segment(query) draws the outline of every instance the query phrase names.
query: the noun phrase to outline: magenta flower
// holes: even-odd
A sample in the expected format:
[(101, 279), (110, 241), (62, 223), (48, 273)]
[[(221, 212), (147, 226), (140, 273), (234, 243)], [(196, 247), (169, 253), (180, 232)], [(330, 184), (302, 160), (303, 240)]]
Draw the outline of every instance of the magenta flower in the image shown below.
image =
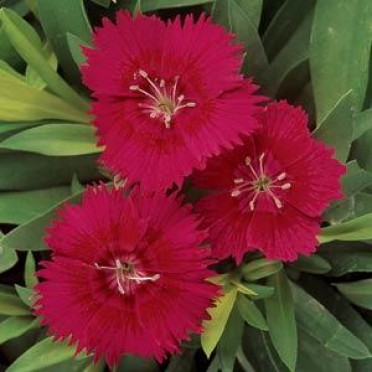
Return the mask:
[(206, 170), (195, 174), (194, 180), (196, 185), (209, 190), (210, 194), (198, 202), (197, 209), (205, 218), (204, 227), (209, 227), (214, 256), (221, 259), (232, 255), (239, 262), (247, 251), (260, 249), (268, 259), (295, 260), (299, 253), (307, 255), (315, 251), (317, 244), (316, 236), (320, 228), (321, 215), (331, 201), (343, 197), (340, 188), (340, 178), (345, 171), (345, 167), (332, 157), (334, 150), (311, 138), (307, 125), (307, 116), (301, 108), (296, 108), (283, 101), (271, 104), (259, 115), (262, 128), (241, 146), (209, 160)]
[(258, 88), (248, 80), (244, 80), (239, 73), (242, 61), (242, 48), (232, 42), (233, 36), (204, 16), (195, 22), (189, 15), (182, 24), (180, 19), (165, 24), (159, 18), (139, 15), (134, 19), (126, 12), (119, 12), (116, 25), (104, 18), (102, 29), (97, 29), (94, 38), (94, 49), (85, 49), (87, 63), (82, 69), (85, 84), (91, 89), (96, 100), (92, 108), (100, 144), (106, 146), (100, 161), (114, 172), (132, 182), (139, 182), (144, 190), (164, 190), (175, 184), (179, 186), (192, 170), (203, 168), (207, 158), (220, 153), (223, 148), (229, 148), (242, 143), (240, 136), (250, 134), (257, 126), (257, 121), (254, 117), (256, 106), (264, 98), (253, 94)]
[(207, 269), (209, 250), (198, 247), (207, 234), (199, 229), (197, 220), (190, 212), (190, 207), (181, 207), (180, 200), (173, 196), (168, 197), (160, 195), (152, 198), (141, 196), (136, 192), (129, 197), (124, 197), (122, 190), (107, 190), (103, 185), (95, 188), (89, 188), (83, 199), (82, 205), (68, 205), (59, 212), (59, 217), (48, 231), (50, 235), (46, 240), (52, 251), (52, 260), (42, 262), (44, 268), (37, 273), (43, 280), (36, 288), (39, 295), (35, 312), (43, 318), (43, 324), (49, 326), (49, 332), (59, 339), (68, 339), (77, 344), (77, 352), (83, 349), (95, 354), (95, 360), (104, 357), (110, 366), (115, 365), (122, 354), (129, 353), (147, 358), (153, 357), (162, 362), (167, 353), (178, 352), (182, 340), (188, 340), (191, 332), (201, 333), (201, 321), (209, 317), (206, 310), (213, 302), (219, 288), (205, 280), (214, 273)]

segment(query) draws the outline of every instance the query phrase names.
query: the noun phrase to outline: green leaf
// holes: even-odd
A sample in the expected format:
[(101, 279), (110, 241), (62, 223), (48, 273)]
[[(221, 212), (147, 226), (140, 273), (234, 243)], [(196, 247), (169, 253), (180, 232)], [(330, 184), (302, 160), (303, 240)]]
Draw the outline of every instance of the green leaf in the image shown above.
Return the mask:
[(288, 368), (282, 362), (274, 348), (270, 339), (268, 332), (262, 331), (252, 327), (247, 327), (245, 333), (243, 340), (243, 350), (247, 356), (249, 354), (249, 359), (255, 371), (270, 372), (287, 372)]
[(349, 91), (339, 99), (333, 107), (329, 108), (328, 112), (313, 133), (313, 136), (317, 139), (330, 145), (335, 148), (336, 152), (335, 157), (344, 163), (347, 160), (351, 145), (353, 133), (353, 107), (352, 92)]
[[(73, 105), (83, 110), (87, 109), (88, 107), (87, 103), (58, 75), (48, 63), (42, 52), (41, 42), (36, 33), (28, 23), (11, 10), (3, 7), (0, 11), (0, 16), (6, 33), (13, 46), (22, 57), (39, 75), (47, 84), (49, 89)], [(39, 11), (40, 9), (40, 0), (39, 2)]]
[(73, 177), (71, 184), (71, 194), (79, 193), (79, 192), (83, 191), (85, 187), (83, 186), (85, 185), (81, 184), (76, 174), (74, 174)]
[[(255, 80), (262, 84), (263, 83), (268, 81), (268, 64), (266, 54), (256, 27), (257, 23), (257, 11), (252, 9), (252, 0), (226, 0), (224, 1), (216, 1), (213, 7), (212, 14), (214, 22), (220, 24), (230, 31), (237, 35), (237, 40), (243, 44), (246, 52), (246, 55), (243, 67), (243, 73), (255, 76)], [(257, 6), (253, 9), (257, 9)]]
[(255, 295), (250, 299), (255, 300), (257, 300), (267, 298), (273, 295), (274, 291), (275, 291), (273, 287), (266, 286), (252, 283), (244, 283), (245, 287), (249, 289), (255, 293)]
[(331, 265), (332, 269), (328, 274), (333, 277), (337, 277), (356, 272), (372, 272), (372, 251), (370, 245), (360, 242), (353, 243), (343, 242), (334, 242), (321, 247), (319, 254), (327, 260)]
[[(313, 9), (304, 18), (302, 22), (294, 32), (280, 51), (275, 57), (270, 65), (270, 70), (271, 82), (277, 90), (281, 85), (293, 72), (301, 64), (308, 60), (309, 56), (309, 49), (311, 28), (313, 19)], [(307, 79), (307, 73), (302, 75)]]
[(296, 317), (298, 324), (303, 330), (316, 339), (325, 347), (341, 355), (355, 359), (363, 359), (371, 356), (365, 344), (356, 337), (346, 328), (321, 304), (298, 286), (293, 284), (291, 287), (294, 299), (296, 312)]
[(245, 372), (253, 372), (255, 371), (252, 366), (251, 364), (245, 355), (244, 350), (243, 352), (242, 348), (239, 348), (237, 353), (236, 357), (240, 365)]
[(297, 370), (303, 372), (315, 372), (313, 371), (322, 372), (352, 372), (350, 361), (345, 357), (324, 347), (321, 343), (300, 329), (299, 332), (299, 346), (298, 355)]
[(310, 257), (303, 256), (299, 256), (298, 260), (292, 263), (291, 262), (291, 267), (297, 270), (314, 274), (323, 274), (329, 272), (332, 268), (331, 266), (325, 259), (318, 255), (312, 254), (314, 255), (308, 256)]
[(317, 119), (318, 123), (322, 122), (336, 104), (348, 91), (353, 90), (355, 106), (357, 113), (362, 108), (368, 80), (368, 72), (371, 38), (371, 31), (370, 22), (372, 15), (372, 3), (368, 0), (318, 0), (316, 5), (314, 23), (311, 39), (310, 52), (310, 66), (317, 111)]
[(355, 116), (354, 123), (354, 127), (353, 140), (357, 139), (366, 132), (372, 129), (372, 108), (359, 113)]
[(219, 362), (220, 367), (222, 372), (228, 372), (233, 371), (234, 366), (237, 352), (240, 346), (243, 333), (244, 329), (244, 321), (241, 316), (236, 306), (234, 306), (230, 314), (224, 331), (218, 343), (217, 350), (217, 355)]
[(78, 67), (85, 63), (86, 59), (86, 58), (81, 48), (83, 46), (87, 47), (89, 44), (85, 42), (75, 35), (71, 34), (72, 33), (67, 33), (67, 41), (69, 49), (71, 53), (72, 58)]
[[(7, 370), (9, 372), (31, 372), (40, 371), (44, 368), (51, 367), (74, 357), (75, 352), (75, 348), (68, 346), (68, 342), (54, 342), (51, 337), (49, 337), (37, 343), (29, 349), (10, 365)], [(84, 358), (84, 356), (80, 356), (80, 358)]]
[[(0, 246), (0, 273), (2, 273), (10, 269), (15, 266), (18, 261), (18, 257), (17, 254), (14, 249), (9, 248), (5, 249), (4, 247)], [(2, 234), (1, 236), (0, 238), (2, 238)]]
[(372, 145), (371, 147), (372, 139), (372, 128), (363, 133), (354, 143), (352, 149), (352, 157), (357, 159), (360, 166), (367, 171), (372, 172)]
[(73, 34), (87, 44), (90, 44), (92, 32), (88, 17), (85, 11), (83, 0), (64, 0), (62, 8), (58, 2), (46, 0), (38, 0), (38, 8), (42, 27), (48, 39), (51, 43), (63, 70), (69, 81), (75, 83), (80, 82), (81, 78), (78, 67), (75, 63), (68, 44), (67, 33)]
[(250, 300), (240, 293), (237, 298), (237, 306), (241, 316), (248, 324), (258, 329), (267, 331), (268, 329), (267, 323), (265, 319), (259, 309), (254, 303), (254, 302)]
[(0, 345), (14, 338), (18, 337), (22, 335), (31, 329), (39, 327), (39, 320), (32, 317), (22, 317), (12, 316), (0, 322)]
[(280, 261), (272, 261), (261, 258), (263, 259), (258, 259), (250, 262), (244, 265), (241, 269), (241, 271), (245, 280), (252, 281), (258, 280), (272, 275), (276, 273), (281, 270), (283, 266)]
[(10, 75), (6, 76), (0, 72), (0, 84), (2, 91), (0, 98), (0, 120), (12, 122), (13, 121), (37, 121), (49, 119), (55, 119), (81, 123), (90, 123), (90, 117), (83, 111), (77, 109), (68, 103), (49, 93), (29, 86)]
[(354, 304), (361, 307), (371, 310), (372, 308), (372, 279), (366, 279), (362, 280), (348, 283), (340, 283), (334, 284), (341, 293), (350, 301)]
[[(372, 328), (352, 306), (348, 302), (345, 298), (334, 290), (330, 286), (319, 280), (317, 280), (311, 285), (317, 289), (317, 293), (318, 298), (332, 313), (336, 318), (356, 336), (367, 346), (370, 351), (372, 351)], [(351, 360), (352, 368), (353, 372), (363, 372), (372, 370), (372, 358), (367, 359)]]
[[(46, 83), (34, 69), (29, 65), (26, 69), (26, 74), (25, 78), (27, 84), (40, 90), (46, 88)], [(48, 63), (52, 68), (56, 72), (58, 67), (58, 62), (56, 57), (49, 45), (47, 42), (43, 47), (43, 51), (45, 55), (45, 57)]]
[(35, 274), (36, 274), (36, 263), (33, 255), (31, 251), (28, 251), (27, 253), (25, 265), (24, 278), (25, 283), (26, 287), (32, 289), (38, 282), (38, 280)]
[(273, 275), (269, 278), (267, 283), (275, 288), (275, 293), (269, 298), (265, 300), (266, 315), (269, 328), (269, 333), (274, 347), (278, 353), (281, 359), (291, 371), (295, 370), (297, 355), (297, 330), (294, 312), (293, 301), (290, 287), (287, 279), (285, 273), (282, 271)]
[[(325, 219), (332, 224), (336, 224), (349, 219), (357, 217), (357, 216), (366, 213), (360, 213), (356, 210), (358, 206), (357, 201), (358, 194), (364, 189), (372, 184), (372, 173), (368, 172), (361, 168), (359, 166), (355, 159), (347, 164), (348, 167), (347, 172), (341, 179), (343, 193), (348, 197), (340, 201), (334, 202), (325, 214)], [(370, 211), (367, 207), (366, 212)]]
[(303, 0), (300, 2), (297, 0), (286, 0), (284, 3), (275, 15), (265, 32), (263, 39), (265, 49), (270, 61), (280, 52), (281, 48), (286, 47), (288, 41), (298, 32), (297, 29), (301, 27), (304, 20), (311, 13), (315, 3), (315, 0)]
[(24, 83), (26, 83), (26, 80), (24, 76), (14, 69), (7, 63), (3, 60), (0, 60), (0, 70), (2, 70), (2, 75), (5, 76), (10, 75), (18, 80), (19, 80)]
[(96, 156), (90, 155), (67, 157), (50, 157), (29, 153), (10, 152), (6, 153), (2, 153), (0, 157), (0, 190), (24, 190), (41, 189), (61, 185), (69, 184), (75, 173), (82, 182), (86, 182), (100, 178), (100, 174), (96, 166)]
[(70, 156), (97, 153), (101, 150), (96, 144), (95, 129), (91, 126), (80, 124), (69, 124), (47, 124), (25, 130), (6, 139), (0, 143), (0, 148), (7, 149), (25, 151), (51, 156)]
[(19, 55), (10, 42), (8, 37), (7, 36), (3, 26), (0, 25), (0, 60), (2, 60), (10, 65), (10, 66), (19, 68), (20, 67), (24, 67), (24, 63)]
[(210, 3), (214, 0), (159, 0), (145, 0), (144, 2), (143, 0), (142, 11), (145, 12), (152, 11), (162, 9), (171, 8), (175, 8), (189, 6), (201, 5), (202, 4)]
[(70, 188), (65, 186), (32, 191), (16, 192), (4, 192), (0, 193), (0, 223), (22, 224), (34, 218), (66, 198), (70, 195)]
[(14, 229), (6, 235), (0, 240), (0, 245), (6, 249), (27, 250), (38, 251), (48, 249), (42, 238), (45, 234), (45, 228), (50, 225), (52, 219), (56, 218), (56, 214), (55, 211), (66, 202), (71, 203), (76, 203), (81, 200), (82, 192), (65, 199), (39, 216)]
[(0, 134), (6, 133), (9, 132), (17, 132), (23, 129), (32, 127), (38, 125), (38, 123), (34, 123), (16, 122), (0, 122)]
[(215, 307), (208, 309), (211, 319), (203, 322), (204, 331), (201, 335), (201, 344), (204, 351), (208, 358), (209, 358), (212, 352), (216, 348), (217, 344), (221, 337), (226, 325), (229, 316), (233, 308), (236, 299), (237, 293), (237, 287), (232, 287), (227, 289), (223, 295), (216, 300)]
[(11, 287), (3, 286), (3, 284), (0, 288), (0, 315), (21, 316), (26, 315), (30, 315), (30, 311), (17, 296)]
[(335, 240), (348, 241), (360, 241), (372, 239), (372, 213), (369, 213), (338, 225), (330, 226), (326, 227), (321, 230), (321, 233), (318, 237), (320, 244), (330, 242)]
[(26, 306), (31, 307), (32, 307), (34, 300), (34, 292), (32, 289), (28, 288), (15, 284), (14, 286), (17, 293), (19, 297)]

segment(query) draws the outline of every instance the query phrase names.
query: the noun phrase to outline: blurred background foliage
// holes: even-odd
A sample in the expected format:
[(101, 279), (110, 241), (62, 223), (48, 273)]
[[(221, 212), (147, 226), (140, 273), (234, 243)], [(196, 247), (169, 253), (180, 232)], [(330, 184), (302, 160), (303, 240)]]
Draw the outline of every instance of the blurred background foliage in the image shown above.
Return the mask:
[(82, 84), (78, 66), (85, 62), (80, 47), (90, 45), (92, 28), (100, 25), (103, 15), (114, 19), (117, 9), (160, 15), (164, 20), (192, 12), (197, 16), (203, 12), (210, 14), (215, 22), (236, 34), (246, 51), (242, 73), (253, 77), (267, 95), (303, 106), (309, 114), (311, 131), (315, 137), (335, 147), (337, 158), (348, 164), (348, 171), (343, 180), (344, 200), (335, 203), (326, 211), (318, 254), (287, 265), (266, 260), (257, 254), (250, 254), (242, 266), (235, 267), (227, 261), (225, 272), (215, 279), (224, 287), (224, 295), (212, 312), (212, 320), (205, 323), (206, 332), (185, 345), (180, 355), (170, 357), (163, 365), (125, 355), (116, 370), (154, 372), (229, 371), (372, 372), (372, 245), (372, 76), (371, 72), (372, 2), (367, 0), (119, 0), (115, 3), (109, 0), (0, 0), (0, 336), (0, 369), (11, 371), (74, 371), (97, 372), (106, 370), (103, 362), (93, 365), (91, 356), (80, 354), (74, 358), (74, 350), (65, 343), (53, 343), (32, 313), (33, 287), (37, 281), (34, 275), (38, 262), (49, 254), (41, 238), (57, 207), (66, 201), (79, 202), (85, 183), (101, 180), (106, 181), (111, 178), (95, 164), (100, 150), (96, 145), (89, 109), (89, 94)]

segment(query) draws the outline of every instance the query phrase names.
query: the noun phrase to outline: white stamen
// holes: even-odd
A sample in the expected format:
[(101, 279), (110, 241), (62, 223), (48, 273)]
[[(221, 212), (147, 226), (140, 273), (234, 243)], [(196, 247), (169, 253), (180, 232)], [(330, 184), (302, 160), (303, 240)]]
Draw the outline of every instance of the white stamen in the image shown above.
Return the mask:
[(244, 181), (244, 179), (242, 178), (237, 178), (239, 179), (234, 179), (234, 183), (237, 184), (243, 183)]
[(241, 193), (242, 192), (238, 190), (234, 190), (231, 192), (231, 196), (234, 197), (236, 197), (240, 195)]
[(151, 276), (147, 276), (141, 275), (141, 271), (136, 271), (133, 265), (129, 263), (122, 264), (120, 260), (116, 258), (115, 262), (115, 266), (102, 266), (95, 262), (94, 265), (98, 270), (102, 270), (115, 271), (115, 281), (117, 285), (117, 288), (120, 294), (124, 295), (126, 292), (124, 287), (129, 285), (131, 280), (138, 284), (148, 281), (154, 282), (160, 278), (160, 274), (155, 274)]
[(266, 154), (262, 153), (258, 159), (258, 172), (252, 164), (252, 160), (248, 155), (244, 160), (245, 165), (248, 167), (253, 176), (251, 176), (246, 179), (242, 177), (236, 178), (233, 181), (236, 186), (231, 192), (231, 196), (235, 197), (240, 195), (244, 192), (254, 192), (253, 198), (248, 202), (249, 210), (254, 211), (256, 202), (261, 193), (267, 193), (271, 198), (278, 209), (283, 208), (283, 203), (273, 191), (275, 189), (287, 190), (292, 187), (291, 183), (287, 182), (283, 184), (277, 184), (277, 183), (286, 179), (287, 175), (285, 172), (280, 173), (276, 178), (272, 179), (267, 175), (265, 173), (264, 159)]
[(147, 81), (150, 86), (150, 90), (146, 90), (138, 85), (130, 85), (129, 88), (132, 91), (140, 92), (151, 100), (151, 102), (145, 103), (140, 102), (138, 107), (145, 108), (143, 112), (148, 113), (151, 119), (162, 118), (162, 119), (167, 130), (171, 127), (172, 116), (178, 111), (185, 108), (192, 108), (196, 107), (196, 102), (189, 102), (183, 103), (186, 97), (182, 94), (176, 98), (177, 91), (177, 87), (179, 80), (179, 76), (175, 77), (171, 86), (169, 86), (165, 80), (157, 78), (151, 79), (146, 71), (140, 69), (138, 72), (133, 75), (135, 80), (138, 75)]
[(277, 180), (281, 181), (285, 179), (286, 177), (286, 173), (284, 172), (280, 174), (279, 175), (277, 178)]

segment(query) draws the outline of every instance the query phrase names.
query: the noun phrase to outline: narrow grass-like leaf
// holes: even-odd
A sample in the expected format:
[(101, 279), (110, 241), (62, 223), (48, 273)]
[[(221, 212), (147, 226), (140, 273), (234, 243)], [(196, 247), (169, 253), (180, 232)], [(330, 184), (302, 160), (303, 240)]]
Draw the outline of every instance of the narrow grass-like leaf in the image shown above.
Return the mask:
[(327, 114), (317, 128), (313, 133), (313, 136), (321, 141), (334, 147), (336, 151), (335, 155), (341, 162), (346, 162), (349, 154), (353, 135), (353, 91), (348, 91), (335, 103), (334, 107), (330, 108)]
[(13, 121), (17, 122), (22, 121), (37, 121), (49, 119), (55, 119), (81, 123), (90, 123), (90, 116), (83, 111), (76, 108), (70, 104), (47, 92), (28, 86), (15, 78), (10, 76), (5, 76), (1, 73), (0, 78), (1, 95), (0, 98), (0, 120), (12, 122)]
[(217, 354), (222, 372), (228, 372), (233, 370), (236, 358), (237, 352), (241, 344), (241, 341), (244, 329), (244, 321), (239, 312), (236, 306), (234, 306), (231, 312), (227, 322), (226, 327), (218, 344), (217, 349)]
[(258, 259), (250, 262), (244, 265), (241, 269), (241, 271), (245, 279), (249, 281), (253, 281), (261, 279), (272, 275), (281, 270), (283, 266), (280, 261), (272, 261), (262, 258), (263, 259)]
[(298, 260), (292, 263), (291, 262), (291, 267), (295, 268), (296, 270), (310, 273), (315, 274), (323, 274), (329, 272), (332, 268), (331, 266), (325, 259), (318, 255), (312, 254), (314, 255), (308, 256), (310, 257), (303, 256), (299, 256)]
[(372, 279), (367, 279), (348, 283), (339, 283), (335, 284), (338, 290), (351, 302), (356, 305), (367, 309), (372, 310)]
[[(311, 37), (310, 54), (311, 73), (316, 104), (318, 123), (322, 122), (336, 104), (349, 90), (353, 90), (354, 105), (357, 113), (362, 108), (368, 80), (368, 72), (372, 30), (370, 24), (372, 13), (372, 2), (368, 0), (320, 0), (316, 1), (314, 24)], [(340, 123), (339, 129), (343, 128)]]
[[(45, 368), (49, 367), (50, 368), (62, 362), (73, 358), (75, 353), (75, 347), (68, 346), (68, 342), (54, 342), (51, 337), (49, 337), (37, 343), (14, 361), (7, 369), (8, 372), (29, 372), (40, 371)], [(84, 358), (85, 356), (80, 355), (76, 358)]]
[(25, 130), (6, 139), (0, 143), (0, 148), (7, 149), (25, 151), (51, 156), (70, 156), (92, 154), (100, 152), (101, 149), (96, 145), (95, 129), (91, 126), (80, 124), (69, 124), (47, 124)]
[(335, 240), (348, 241), (359, 241), (368, 240), (372, 239), (372, 212), (346, 222), (337, 225), (326, 227), (322, 229), (318, 239), (320, 243), (325, 243), (330, 242)]
[(298, 286), (294, 284), (291, 287), (294, 298), (296, 313), (296, 318), (300, 327), (309, 334), (316, 339), (325, 347), (340, 354), (350, 358), (361, 359), (372, 357), (364, 343), (361, 341), (339, 322), (324, 306)]
[(36, 272), (36, 263), (32, 252), (28, 251), (27, 253), (25, 265), (24, 275), (24, 279), (26, 287), (32, 289), (38, 282), (38, 280), (35, 274)]
[(243, 294), (239, 294), (237, 298), (237, 306), (240, 313), (243, 319), (250, 325), (261, 330), (267, 331), (268, 329), (267, 323), (261, 312), (258, 307), (254, 303), (254, 302), (247, 298)]
[(209, 309), (208, 312), (212, 319), (203, 322), (204, 331), (201, 336), (201, 344), (204, 351), (208, 358), (217, 345), (222, 335), (226, 325), (229, 316), (233, 308), (236, 299), (237, 293), (237, 287), (232, 287), (227, 289), (225, 293), (221, 297), (216, 300), (216, 306)]
[(275, 288), (275, 292), (272, 296), (265, 300), (265, 304), (266, 314), (270, 337), (274, 347), (278, 353), (281, 359), (290, 370), (294, 371), (296, 366), (298, 342), (297, 339), (297, 329), (294, 312), (293, 300), (290, 287), (285, 273), (282, 271), (273, 275), (268, 279), (267, 284)]
[(49, 89), (73, 105), (83, 110), (88, 108), (87, 102), (80, 97), (52, 68), (48, 63), (43, 54), (40, 45), (40, 41), (35, 38), (36, 32), (31, 32), (31, 26), (24, 20), (15, 13), (9, 9), (3, 8), (0, 12), (0, 17), (8, 37), (16, 50), (22, 57), (40, 76), (47, 84)]
[(18, 337), (22, 335), (31, 329), (39, 327), (39, 320), (32, 317), (27, 316), (23, 317), (12, 316), (0, 322), (0, 345), (14, 338)]

